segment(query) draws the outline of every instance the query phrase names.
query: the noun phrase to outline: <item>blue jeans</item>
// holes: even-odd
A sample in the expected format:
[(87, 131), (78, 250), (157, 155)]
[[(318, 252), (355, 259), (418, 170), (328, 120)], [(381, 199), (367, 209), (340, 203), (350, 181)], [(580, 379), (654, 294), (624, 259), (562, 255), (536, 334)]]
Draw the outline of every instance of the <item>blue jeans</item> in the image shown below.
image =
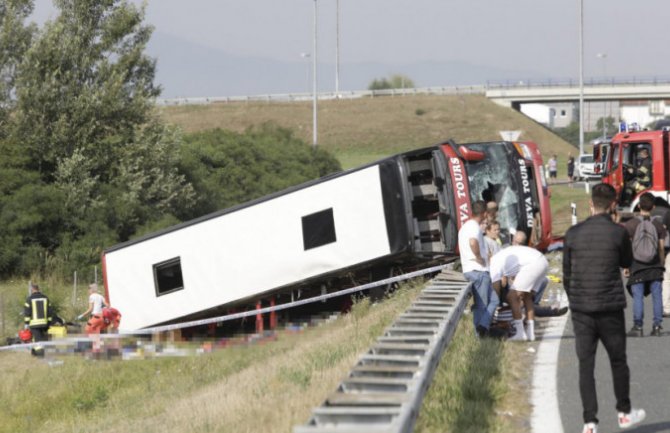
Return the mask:
[(633, 295), (633, 314), (634, 324), (641, 327), (643, 325), (644, 313), (644, 297), (645, 285), (649, 283), (653, 306), (653, 325), (658, 326), (662, 323), (663, 306), (662, 301), (662, 280), (655, 280), (655, 281), (636, 283), (631, 285), (631, 291)]
[(472, 291), (474, 300), (473, 317), (473, 321), (475, 328), (481, 326), (487, 329), (489, 328), (496, 309), (499, 303), (499, 299), (497, 294), (493, 289), (489, 273), (485, 271), (471, 271), (464, 274), (465, 278), (472, 283)]

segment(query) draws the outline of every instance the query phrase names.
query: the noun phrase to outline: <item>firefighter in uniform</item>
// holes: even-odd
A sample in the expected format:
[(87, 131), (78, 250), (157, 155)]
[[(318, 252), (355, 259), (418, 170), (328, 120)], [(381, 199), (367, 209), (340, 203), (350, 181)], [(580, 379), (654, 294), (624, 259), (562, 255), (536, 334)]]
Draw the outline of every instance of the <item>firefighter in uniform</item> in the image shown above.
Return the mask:
[(626, 183), (624, 194), (627, 200), (625, 201), (629, 201), (638, 194), (647, 189), (651, 186), (651, 173), (652, 163), (648, 149), (644, 148), (639, 149), (635, 163), (635, 167), (628, 167), (627, 172), (629, 179)]
[(651, 169), (652, 163), (649, 155), (649, 151), (645, 148), (641, 148), (638, 153), (636, 162), (636, 166), (634, 170), (635, 176), (632, 186), (636, 195), (651, 186)]
[[(52, 319), (52, 309), (47, 296), (40, 292), (39, 285), (30, 283), (31, 294), (26, 299), (24, 306), (24, 327), (31, 330), (34, 344), (47, 340), (47, 332)], [(44, 356), (44, 348), (40, 345), (35, 345), (31, 351), (34, 356)]]

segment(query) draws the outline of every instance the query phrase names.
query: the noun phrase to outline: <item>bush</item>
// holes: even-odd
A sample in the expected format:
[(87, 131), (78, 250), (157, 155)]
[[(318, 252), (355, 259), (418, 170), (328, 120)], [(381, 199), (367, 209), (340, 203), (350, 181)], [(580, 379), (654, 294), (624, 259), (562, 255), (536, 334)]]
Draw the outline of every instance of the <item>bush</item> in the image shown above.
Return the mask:
[(248, 130), (243, 134), (217, 129), (186, 135), (181, 160), (181, 170), (196, 190), (197, 202), (188, 214), (178, 215), (182, 218), (192, 218), (254, 199), (325, 175), (341, 169), (336, 159), (324, 150), (318, 148), (314, 149), (303, 141), (295, 137), (290, 130), (269, 123)]

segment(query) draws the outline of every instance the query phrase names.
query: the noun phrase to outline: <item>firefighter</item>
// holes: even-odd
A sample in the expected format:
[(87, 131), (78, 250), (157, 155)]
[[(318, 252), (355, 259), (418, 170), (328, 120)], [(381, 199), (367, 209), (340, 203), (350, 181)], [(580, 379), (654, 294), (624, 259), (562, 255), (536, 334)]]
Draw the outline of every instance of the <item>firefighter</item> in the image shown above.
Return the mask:
[[(30, 289), (31, 293), (26, 299), (24, 306), (24, 325), (25, 329), (30, 329), (32, 334), (32, 342), (37, 343), (47, 340), (47, 332), (52, 319), (52, 309), (48, 297), (41, 292), (37, 284), (30, 283)], [(30, 352), (35, 356), (44, 357), (44, 348), (38, 344)]]
[(642, 147), (637, 154), (635, 169), (630, 169), (634, 171), (635, 177), (632, 183), (633, 191), (637, 194), (647, 189), (651, 186), (651, 169), (652, 163), (650, 158), (648, 149)]
[(627, 171), (628, 179), (625, 185), (624, 192), (625, 202), (630, 202), (634, 196), (649, 188), (651, 185), (651, 174), (652, 162), (647, 148), (640, 148), (637, 153), (637, 156), (635, 162), (635, 167), (628, 166)]

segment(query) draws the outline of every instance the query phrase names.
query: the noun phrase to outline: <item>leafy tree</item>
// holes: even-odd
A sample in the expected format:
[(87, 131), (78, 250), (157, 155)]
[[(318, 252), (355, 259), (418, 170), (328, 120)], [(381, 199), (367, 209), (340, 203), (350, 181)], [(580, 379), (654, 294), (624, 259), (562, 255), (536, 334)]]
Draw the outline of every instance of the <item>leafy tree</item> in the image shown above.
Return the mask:
[(31, 0), (5, 0), (0, 3), (0, 139), (4, 137), (6, 133), (7, 123), (10, 109), (13, 105), (17, 67), (22, 60), (36, 30), (35, 25), (25, 25), (25, 21), (33, 11), (33, 4)]
[[(575, 147), (579, 147), (579, 122), (571, 122), (567, 127), (561, 128), (555, 128), (554, 132), (566, 141), (570, 143)], [(596, 138), (601, 137), (602, 132), (596, 131), (591, 132), (584, 132), (584, 138), (585, 144), (592, 140)]]
[(615, 123), (615, 119), (610, 116), (602, 118), (599, 118), (596, 123), (596, 130), (603, 131), (603, 125), (605, 126), (608, 136), (617, 131), (619, 127)]
[(406, 76), (398, 74), (395, 74), (388, 78), (383, 78), (379, 79), (375, 78), (368, 86), (368, 90), (400, 89), (403, 88), (415, 88), (415, 83), (411, 79)]
[(82, 261), (98, 259), (101, 246), (128, 239), (151, 222), (168, 220), (194, 203), (194, 191), (176, 167), (181, 138), (177, 131), (162, 124), (155, 111), (154, 99), (161, 91), (154, 83), (155, 61), (143, 53), (153, 29), (143, 24), (144, 9), (124, 0), (54, 0), (60, 15), (38, 30), (22, 23), (32, 10), (33, 1), (8, 0), (0, 3), (0, 42), (11, 41), (0, 48), (0, 107), (6, 111), (0, 118), (0, 150), (4, 156), (0, 166), (0, 221), (11, 221), (16, 209), (33, 209), (40, 215), (22, 214), (4, 235), (14, 254), (0, 252), (0, 272), (9, 273), (18, 255), (23, 263), (28, 263), (28, 251), (66, 263), (76, 256), (75, 249), (83, 246), (99, 254), (83, 254)]
[(113, 173), (113, 166), (124, 146), (133, 141), (137, 126), (147, 122), (152, 111), (153, 99), (161, 90), (154, 85), (155, 61), (143, 53), (152, 29), (142, 24), (144, 11), (131, 4), (116, 0), (55, 0), (61, 14), (52, 22), (47, 22), (44, 29), (38, 34), (19, 67), (19, 74), (16, 84), (17, 104), (16, 133), (29, 157), (31, 168), (39, 171), (43, 179), (51, 182), (60, 161), (71, 157), (78, 152), (90, 161), (92, 173), (107, 181)]
[(187, 178), (194, 186), (199, 198), (196, 206), (187, 214), (181, 217), (190, 218), (245, 202), (342, 169), (336, 159), (321, 149), (313, 149), (307, 144), (294, 136), (290, 130), (271, 124), (265, 124), (248, 130), (243, 134), (217, 129), (192, 134), (185, 137), (185, 142), (182, 152), (181, 167)]

